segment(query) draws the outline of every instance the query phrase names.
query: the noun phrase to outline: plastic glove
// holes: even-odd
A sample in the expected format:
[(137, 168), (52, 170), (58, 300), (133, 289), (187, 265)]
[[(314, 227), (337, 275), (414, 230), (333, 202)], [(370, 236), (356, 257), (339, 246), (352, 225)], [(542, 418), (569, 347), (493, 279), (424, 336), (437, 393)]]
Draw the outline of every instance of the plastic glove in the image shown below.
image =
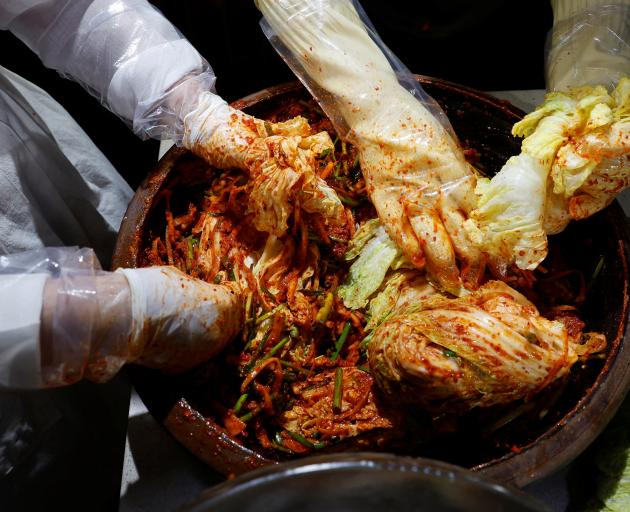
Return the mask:
[(208, 64), (193, 47), (159, 11), (145, 0), (12, 0), (0, 3), (0, 28), (10, 30), (37, 54), (45, 65), (80, 83), (105, 106), (133, 127), (134, 131), (142, 137), (166, 138), (181, 141), (184, 117), (197, 106), (200, 93), (214, 88), (215, 76)]
[(314, 157), (333, 143), (326, 133), (313, 134), (306, 120), (301, 118), (273, 125), (266, 124), (231, 108), (221, 98), (210, 92), (215, 82), (215, 75), (208, 64), (179, 32), (147, 0), (95, 0), (57, 1), (17, 0), (0, 6), (0, 27), (11, 30), (42, 58), (44, 64), (81, 83), (108, 108), (133, 126), (134, 131), (142, 137), (167, 138), (185, 146), (220, 168), (237, 167), (251, 172), (254, 189), (250, 204), (258, 229), (278, 235), (283, 233), (295, 201), (308, 212), (321, 214), (332, 224), (344, 222), (342, 203), (334, 191), (314, 173)]
[(264, 15), (263, 28), (268, 37), (294, 71), (309, 88), (333, 122), (340, 136), (348, 138), (359, 150), (361, 167), (371, 199), (388, 234), (417, 267), (426, 267), (431, 278), (443, 289), (455, 294), (461, 292), (461, 281), (456, 259), (461, 260), (464, 283), (472, 289), (477, 286), (484, 269), (483, 257), (461, 228), (466, 215), (475, 205), (475, 172), (466, 162), (443, 112), (418, 84), (410, 73), (383, 44), (357, 3), (349, 0), (309, 2), (305, 0), (257, 0), (256, 4)]
[(524, 138), (520, 155), (513, 157), (491, 181), (482, 180), (478, 183), (479, 205), (465, 226), (469, 233), (491, 256), (491, 261), (500, 274), (514, 262), (521, 269), (534, 269), (547, 255), (547, 235), (561, 232), (571, 220), (583, 219), (606, 207), (630, 182), (630, 80), (622, 75), (630, 72), (630, 44), (627, 24), (630, 17), (630, 1), (624, 0), (625, 5), (601, 5), (602, 1), (571, 2), (558, 0), (554, 2), (554, 23), (547, 65), (548, 93), (544, 103), (514, 126), (513, 134)]
[(0, 384), (15, 387), (59, 386), (73, 383), (83, 378), (97, 382), (107, 381), (126, 363), (134, 363), (171, 372), (179, 372), (192, 368), (221, 351), (242, 327), (243, 305), (239, 291), (228, 284), (216, 285), (193, 279), (173, 267), (154, 267), (139, 269), (121, 269), (115, 272), (102, 272), (92, 250), (72, 248), (51, 248), (0, 257), (0, 354)]
[(259, 230), (279, 236), (287, 230), (287, 221), (295, 205), (308, 212), (320, 214), (332, 225), (345, 222), (342, 203), (334, 191), (316, 173), (315, 158), (325, 150), (333, 150), (333, 144), (327, 132), (313, 133), (306, 119), (298, 117), (279, 123), (269, 123), (255, 118), (231, 107), (222, 99), (210, 92), (202, 93), (198, 108), (185, 117), (183, 145), (219, 169), (238, 168), (249, 172), (252, 189), (248, 209), (253, 213), (255, 226)]

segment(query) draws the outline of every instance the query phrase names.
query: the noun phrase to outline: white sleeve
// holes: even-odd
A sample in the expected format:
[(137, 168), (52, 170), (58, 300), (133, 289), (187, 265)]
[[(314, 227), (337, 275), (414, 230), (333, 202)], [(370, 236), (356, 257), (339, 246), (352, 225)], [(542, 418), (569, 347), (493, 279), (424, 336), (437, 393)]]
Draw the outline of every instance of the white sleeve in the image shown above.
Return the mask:
[(46, 273), (0, 275), (0, 387), (21, 388), (37, 388), (42, 386), (40, 364), (39, 335), (43, 292), (44, 285), (48, 277)]
[(102, 104), (133, 126), (134, 131), (142, 137), (170, 138), (180, 141), (183, 117), (195, 107), (197, 96), (200, 92), (214, 88), (215, 75), (209, 65), (194, 48), (162, 14), (145, 0), (3, 0), (0, 4), (0, 28), (10, 30), (37, 54), (45, 65), (79, 82), (100, 100)]

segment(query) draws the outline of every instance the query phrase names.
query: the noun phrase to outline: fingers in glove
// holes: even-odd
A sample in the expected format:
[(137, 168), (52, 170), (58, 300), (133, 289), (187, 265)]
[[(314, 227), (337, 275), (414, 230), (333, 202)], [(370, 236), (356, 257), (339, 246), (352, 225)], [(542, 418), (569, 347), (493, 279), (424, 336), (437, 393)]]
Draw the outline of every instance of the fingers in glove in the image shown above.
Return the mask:
[(389, 235), (395, 242), (412, 264), (418, 268), (424, 268), (426, 263), (425, 255), (417, 236), (405, 213), (403, 206), (395, 194), (391, 194), (385, 189), (373, 191), (372, 198), (373, 203), (376, 207), (378, 216)]
[(447, 232), (451, 239), (456, 255), (461, 263), (461, 278), (465, 287), (472, 290), (477, 289), (480, 284), (484, 274), (486, 263), (486, 258), (482, 252), (471, 242), (463, 226), (466, 219), (465, 215), (457, 208), (450, 197), (445, 197), (440, 202), (440, 212), (443, 223)]
[(435, 209), (420, 204), (407, 202), (405, 206), (405, 212), (425, 254), (427, 272), (440, 288), (455, 295), (460, 295), (462, 286), (456, 261), (455, 252), (449, 235), (438, 213)]

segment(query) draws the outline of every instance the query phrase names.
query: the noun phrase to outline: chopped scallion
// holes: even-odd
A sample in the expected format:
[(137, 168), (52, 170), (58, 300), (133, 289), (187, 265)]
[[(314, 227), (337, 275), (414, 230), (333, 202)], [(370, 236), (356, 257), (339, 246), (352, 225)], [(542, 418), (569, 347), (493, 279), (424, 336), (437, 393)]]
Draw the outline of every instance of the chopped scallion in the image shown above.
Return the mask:
[(359, 206), (360, 202), (356, 200), (346, 196), (339, 194), (338, 193), (339, 198), (343, 204), (353, 207)]
[(333, 408), (337, 411), (341, 411), (342, 404), (343, 386), (343, 371), (341, 367), (337, 367), (335, 375), (335, 379), (333, 395)]
[(295, 440), (304, 446), (311, 449), (321, 449), (326, 445), (323, 443), (313, 443), (300, 434), (292, 431), (286, 430), (287, 434)]
[(345, 325), (340, 336), (335, 345), (335, 350), (331, 358), (332, 361), (334, 361), (338, 358), (339, 354), (345, 343), (349, 333), (352, 324), (348, 321)]
[(284, 338), (279, 342), (267, 353), (263, 359), (264, 360), (265, 360), (272, 357), (280, 350), (289, 342), (291, 338), (290, 336), (287, 336)]
[(248, 393), (243, 393), (239, 398), (236, 403), (233, 409), (233, 412), (235, 416), (239, 413), (248, 397)]

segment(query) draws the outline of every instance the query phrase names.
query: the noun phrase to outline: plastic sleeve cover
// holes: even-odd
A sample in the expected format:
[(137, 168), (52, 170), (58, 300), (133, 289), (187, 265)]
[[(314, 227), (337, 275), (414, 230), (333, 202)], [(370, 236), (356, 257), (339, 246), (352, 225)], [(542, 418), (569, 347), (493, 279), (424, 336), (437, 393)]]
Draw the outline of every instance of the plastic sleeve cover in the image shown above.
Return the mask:
[[(0, 257), (0, 295), (3, 299), (0, 303), (0, 332), (2, 384), (13, 387), (38, 387), (53, 384), (61, 384), (60, 374), (69, 375), (69, 380), (81, 378), (83, 367), (89, 353), (95, 307), (94, 302), (94, 289), (89, 285), (99, 265), (92, 249), (64, 248), (46, 248)], [(84, 305), (81, 321), (71, 326), (53, 315), (51, 329), (55, 334), (51, 343), (45, 347), (40, 346), (44, 289), (49, 282), (61, 283), (55, 305)], [(74, 285), (78, 275), (82, 278), (81, 287)]]
[(601, 0), (552, 0), (554, 19), (546, 60), (547, 91), (565, 91), (569, 88), (587, 85), (604, 85), (612, 90), (621, 77), (630, 73), (630, 0), (605, 1)]
[(65, 76), (79, 82), (108, 108), (124, 120), (141, 137), (170, 138), (180, 143), (182, 134), (184, 116), (196, 107), (198, 93), (214, 88), (215, 76), (209, 65), (192, 46), (162, 14), (145, 0), (7, 0), (0, 5), (0, 27), (11, 31), (36, 53), (47, 67), (55, 69)]

